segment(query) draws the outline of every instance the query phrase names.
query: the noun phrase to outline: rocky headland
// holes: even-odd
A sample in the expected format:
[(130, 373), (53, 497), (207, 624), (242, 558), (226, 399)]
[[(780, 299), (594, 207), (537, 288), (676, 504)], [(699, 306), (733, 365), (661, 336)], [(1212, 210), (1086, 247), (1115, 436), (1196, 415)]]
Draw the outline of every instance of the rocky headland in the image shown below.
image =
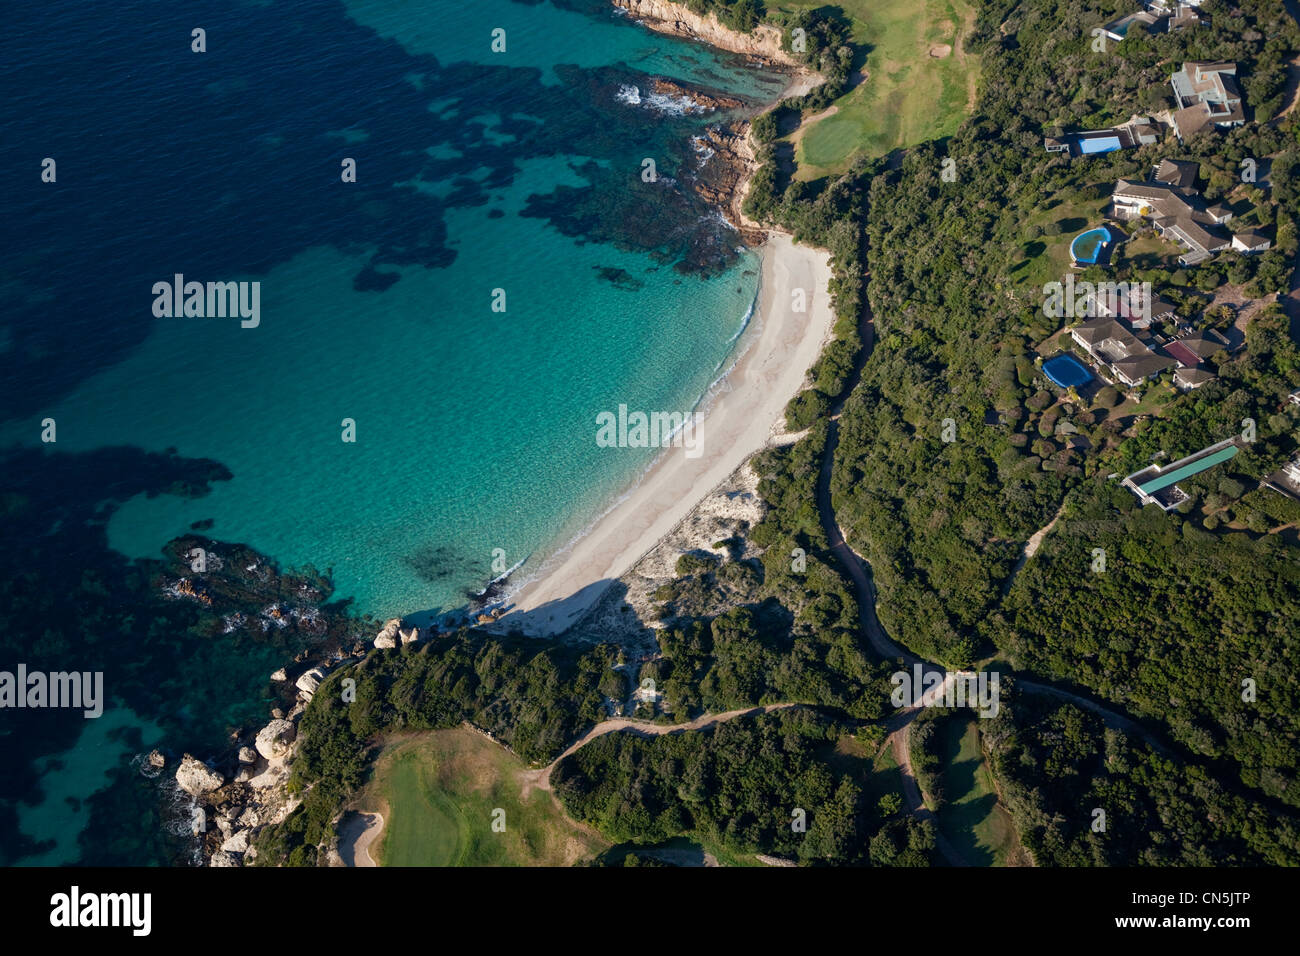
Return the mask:
[[(193, 833), (199, 838), (202, 857), (208, 866), (225, 867), (246, 865), (256, 860), (255, 838), (263, 828), (283, 822), (302, 802), (302, 794), (291, 793), (288, 786), (293, 762), (299, 747), (298, 728), (302, 713), (324, 680), (336, 669), (362, 660), (372, 648), (389, 649), (417, 642), (436, 633), (434, 628), (405, 627), (399, 618), (387, 620), (370, 645), (360, 641), (321, 660), (308, 653), (299, 654), (293, 663), (269, 675), (284, 703), (272, 709), (267, 723), (259, 728), (239, 730), (232, 734), (227, 750), (206, 762), (185, 752), (171, 773), (178, 789), (190, 798)], [(146, 759), (152, 769), (162, 771), (170, 766), (168, 756), (155, 749)], [(335, 845), (322, 848), (332, 865), (343, 865)]]
[(707, 16), (693, 12), (683, 4), (661, 0), (611, 0), (614, 6), (623, 10), (650, 29), (655, 31), (705, 43), (718, 49), (745, 55), (768, 67), (784, 67), (789, 70), (807, 72), (806, 68), (791, 54), (782, 48), (782, 35), (777, 27), (760, 23), (750, 35), (723, 26), (712, 14)]

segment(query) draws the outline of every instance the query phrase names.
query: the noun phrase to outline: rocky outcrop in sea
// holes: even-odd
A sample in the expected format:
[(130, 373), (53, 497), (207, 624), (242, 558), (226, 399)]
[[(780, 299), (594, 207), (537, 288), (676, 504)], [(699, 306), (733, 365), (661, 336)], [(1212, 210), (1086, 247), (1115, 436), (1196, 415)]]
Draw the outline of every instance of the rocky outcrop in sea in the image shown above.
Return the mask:
[[(205, 763), (186, 753), (174, 773), (176, 785), (193, 800), (195, 834), (201, 841), (201, 856), (209, 866), (224, 867), (248, 865), (257, 859), (255, 839), (264, 828), (282, 823), (302, 802), (301, 794), (290, 793), (287, 785), (300, 744), (298, 728), (302, 714), (322, 683), (337, 669), (362, 660), (372, 648), (389, 649), (412, 644), (437, 633), (436, 628), (404, 627), (400, 618), (386, 620), (371, 643), (357, 641), (345, 652), (337, 652), (326, 660), (315, 661), (301, 654), (292, 665), (276, 670), (270, 679), (295, 692), (290, 710), (274, 707), (266, 724), (257, 729), (238, 732), (232, 736), (230, 749), (218, 759)], [(343, 865), (335, 846), (322, 847), (331, 865)], [(153, 754), (148, 761), (158, 767)], [(159, 752), (157, 760), (166, 760)]]

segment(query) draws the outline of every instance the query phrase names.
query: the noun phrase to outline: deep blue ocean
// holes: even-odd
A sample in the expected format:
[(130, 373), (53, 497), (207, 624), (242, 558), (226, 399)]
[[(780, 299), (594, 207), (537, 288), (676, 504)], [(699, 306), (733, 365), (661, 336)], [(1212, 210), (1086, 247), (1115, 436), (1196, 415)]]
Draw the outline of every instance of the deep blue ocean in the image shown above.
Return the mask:
[[(6, 656), (30, 653), (67, 668), (84, 667), (92, 643), (114, 703), (101, 719), (62, 726), (43, 750), (17, 745), (24, 726), (0, 711), (0, 756), (23, 767), (0, 787), (0, 862), (166, 863), (177, 860), (182, 837), (162, 835), (168, 812), (131, 760), (154, 745), (203, 754), (236, 727), (266, 719), (266, 675), (283, 661), (284, 647), (129, 638), (132, 597), (99, 582), (126, 581), (173, 538), (197, 527), (217, 541), (246, 543), (284, 566), (325, 570), (354, 613), (385, 617), (458, 609), (506, 563), (521, 578), (588, 526), (650, 463), (654, 450), (598, 448), (594, 416), (623, 404), (642, 410), (690, 410), (731, 362), (757, 292), (757, 259), (689, 187), (710, 156), (698, 138), (705, 127), (754, 110), (780, 93), (784, 79), (640, 27), (597, 0), (390, 0), (193, 3), (59, 1), (9, 6), (1, 38), (0, 245), (0, 517), (5, 519)], [(155, 317), (153, 286), (180, 273), (189, 282), (259, 282), (259, 324), (249, 329), (232, 317)], [(702, 112), (651, 90), (656, 76), (744, 101), (735, 113)], [(60, 600), (72, 588), (99, 597), (123, 629), (98, 628)], [(194, 29), (205, 30), (206, 52), (192, 51)], [(644, 159), (655, 160), (657, 181), (643, 181)], [(114, 696), (114, 666), (131, 673)], [(52, 418), (58, 440), (41, 441)]]

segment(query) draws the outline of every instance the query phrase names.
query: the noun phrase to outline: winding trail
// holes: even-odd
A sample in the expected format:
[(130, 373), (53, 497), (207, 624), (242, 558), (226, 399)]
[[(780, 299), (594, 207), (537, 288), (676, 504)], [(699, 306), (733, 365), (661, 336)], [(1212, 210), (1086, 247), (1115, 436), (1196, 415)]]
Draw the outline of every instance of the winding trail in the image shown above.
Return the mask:
[[(848, 381), (829, 413), (829, 426), (816, 491), (816, 504), (822, 528), (830, 547), (853, 582), (864, 633), (871, 647), (885, 660), (898, 659), (908, 671), (919, 665), (927, 679), (933, 674), (944, 674), (942, 683), (915, 705), (898, 710), (887, 723), (888, 739), (900, 769), (907, 810), (919, 819), (935, 822), (936, 846), (951, 866), (965, 866), (969, 864), (939, 830), (933, 813), (927, 809), (910, 760), (910, 726), (922, 707), (932, 703), (931, 694), (939, 696), (960, 671), (949, 671), (943, 665), (922, 659), (889, 639), (877, 617), (877, 596), (869, 563), (849, 545), (833, 509), (831, 486), (835, 452), (838, 446), (840, 416), (847, 398), (855, 391), (875, 344), (874, 322), (865, 310), (859, 324), (863, 346)], [(1142, 738), (1163, 755), (1170, 751), (1158, 737), (1125, 715), (1098, 702), (1046, 682), (1015, 675), (1015, 688), (1028, 694), (1052, 696), (1070, 702), (1100, 716), (1106, 725)], [(1062, 514), (1064, 503), (1050, 523), (1030, 537), (1012, 577), (1035, 552)]]
[(892, 642), (885, 633), (877, 617), (874, 583), (865, 570), (865, 563), (849, 546), (835, 517), (831, 502), (830, 487), (835, 450), (838, 446), (839, 418), (845, 401), (859, 383), (866, 361), (874, 347), (874, 324), (865, 316), (860, 325), (863, 343), (862, 354), (840, 397), (832, 408), (825, 449), (816, 489), (816, 502), (824, 533), (831, 548), (853, 580), (865, 634), (873, 649), (884, 659), (901, 659), (907, 670), (919, 665), (926, 676), (936, 672), (943, 674), (942, 683), (923, 696), (920, 704), (901, 709), (885, 724), (889, 732), (887, 738), (899, 767), (905, 804), (904, 810), (919, 820), (932, 822), (937, 848), (950, 866), (965, 866), (969, 864), (940, 831), (934, 814), (926, 806), (912, 766), (910, 751), (910, 725), (923, 707), (942, 694), (957, 674), (914, 655)]
[[(1300, 99), (1300, 55), (1288, 62), (1288, 77), (1284, 92), (1284, 105), (1276, 116), (1269, 121), (1270, 125), (1277, 126), (1296, 106)], [(1285, 10), (1300, 24), (1300, 4), (1295, 0), (1283, 0)]]
[(615, 732), (629, 730), (642, 736), (651, 737), (680, 732), (700, 730), (747, 715), (759, 715), (800, 705), (795, 701), (738, 709), (717, 714), (706, 714), (687, 722), (670, 725), (657, 724), (647, 721), (625, 718), (616, 718), (604, 721), (592, 727), (549, 764), (540, 769), (521, 772), (522, 796), (526, 799), (534, 788), (547, 792), (552, 792), (550, 777), (553, 770), (561, 761), (599, 737)]

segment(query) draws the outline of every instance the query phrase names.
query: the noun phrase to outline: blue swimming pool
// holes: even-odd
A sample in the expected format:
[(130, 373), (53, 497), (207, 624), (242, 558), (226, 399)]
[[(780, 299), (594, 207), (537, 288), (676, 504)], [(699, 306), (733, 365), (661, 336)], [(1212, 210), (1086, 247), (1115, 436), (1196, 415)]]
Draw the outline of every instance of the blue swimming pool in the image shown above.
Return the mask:
[(1071, 354), (1062, 354), (1043, 362), (1042, 370), (1052, 382), (1063, 388), (1076, 387), (1082, 385), (1091, 380), (1092, 372)]
[(1071, 243), (1071, 255), (1075, 263), (1082, 264), (1096, 264), (1102, 256), (1103, 252), (1110, 244), (1114, 238), (1113, 234), (1104, 225), (1087, 231), (1077, 236)]
[(1082, 154), (1096, 154), (1117, 151), (1123, 148), (1120, 138), (1116, 136), (1083, 139), (1079, 140), (1079, 149)]

